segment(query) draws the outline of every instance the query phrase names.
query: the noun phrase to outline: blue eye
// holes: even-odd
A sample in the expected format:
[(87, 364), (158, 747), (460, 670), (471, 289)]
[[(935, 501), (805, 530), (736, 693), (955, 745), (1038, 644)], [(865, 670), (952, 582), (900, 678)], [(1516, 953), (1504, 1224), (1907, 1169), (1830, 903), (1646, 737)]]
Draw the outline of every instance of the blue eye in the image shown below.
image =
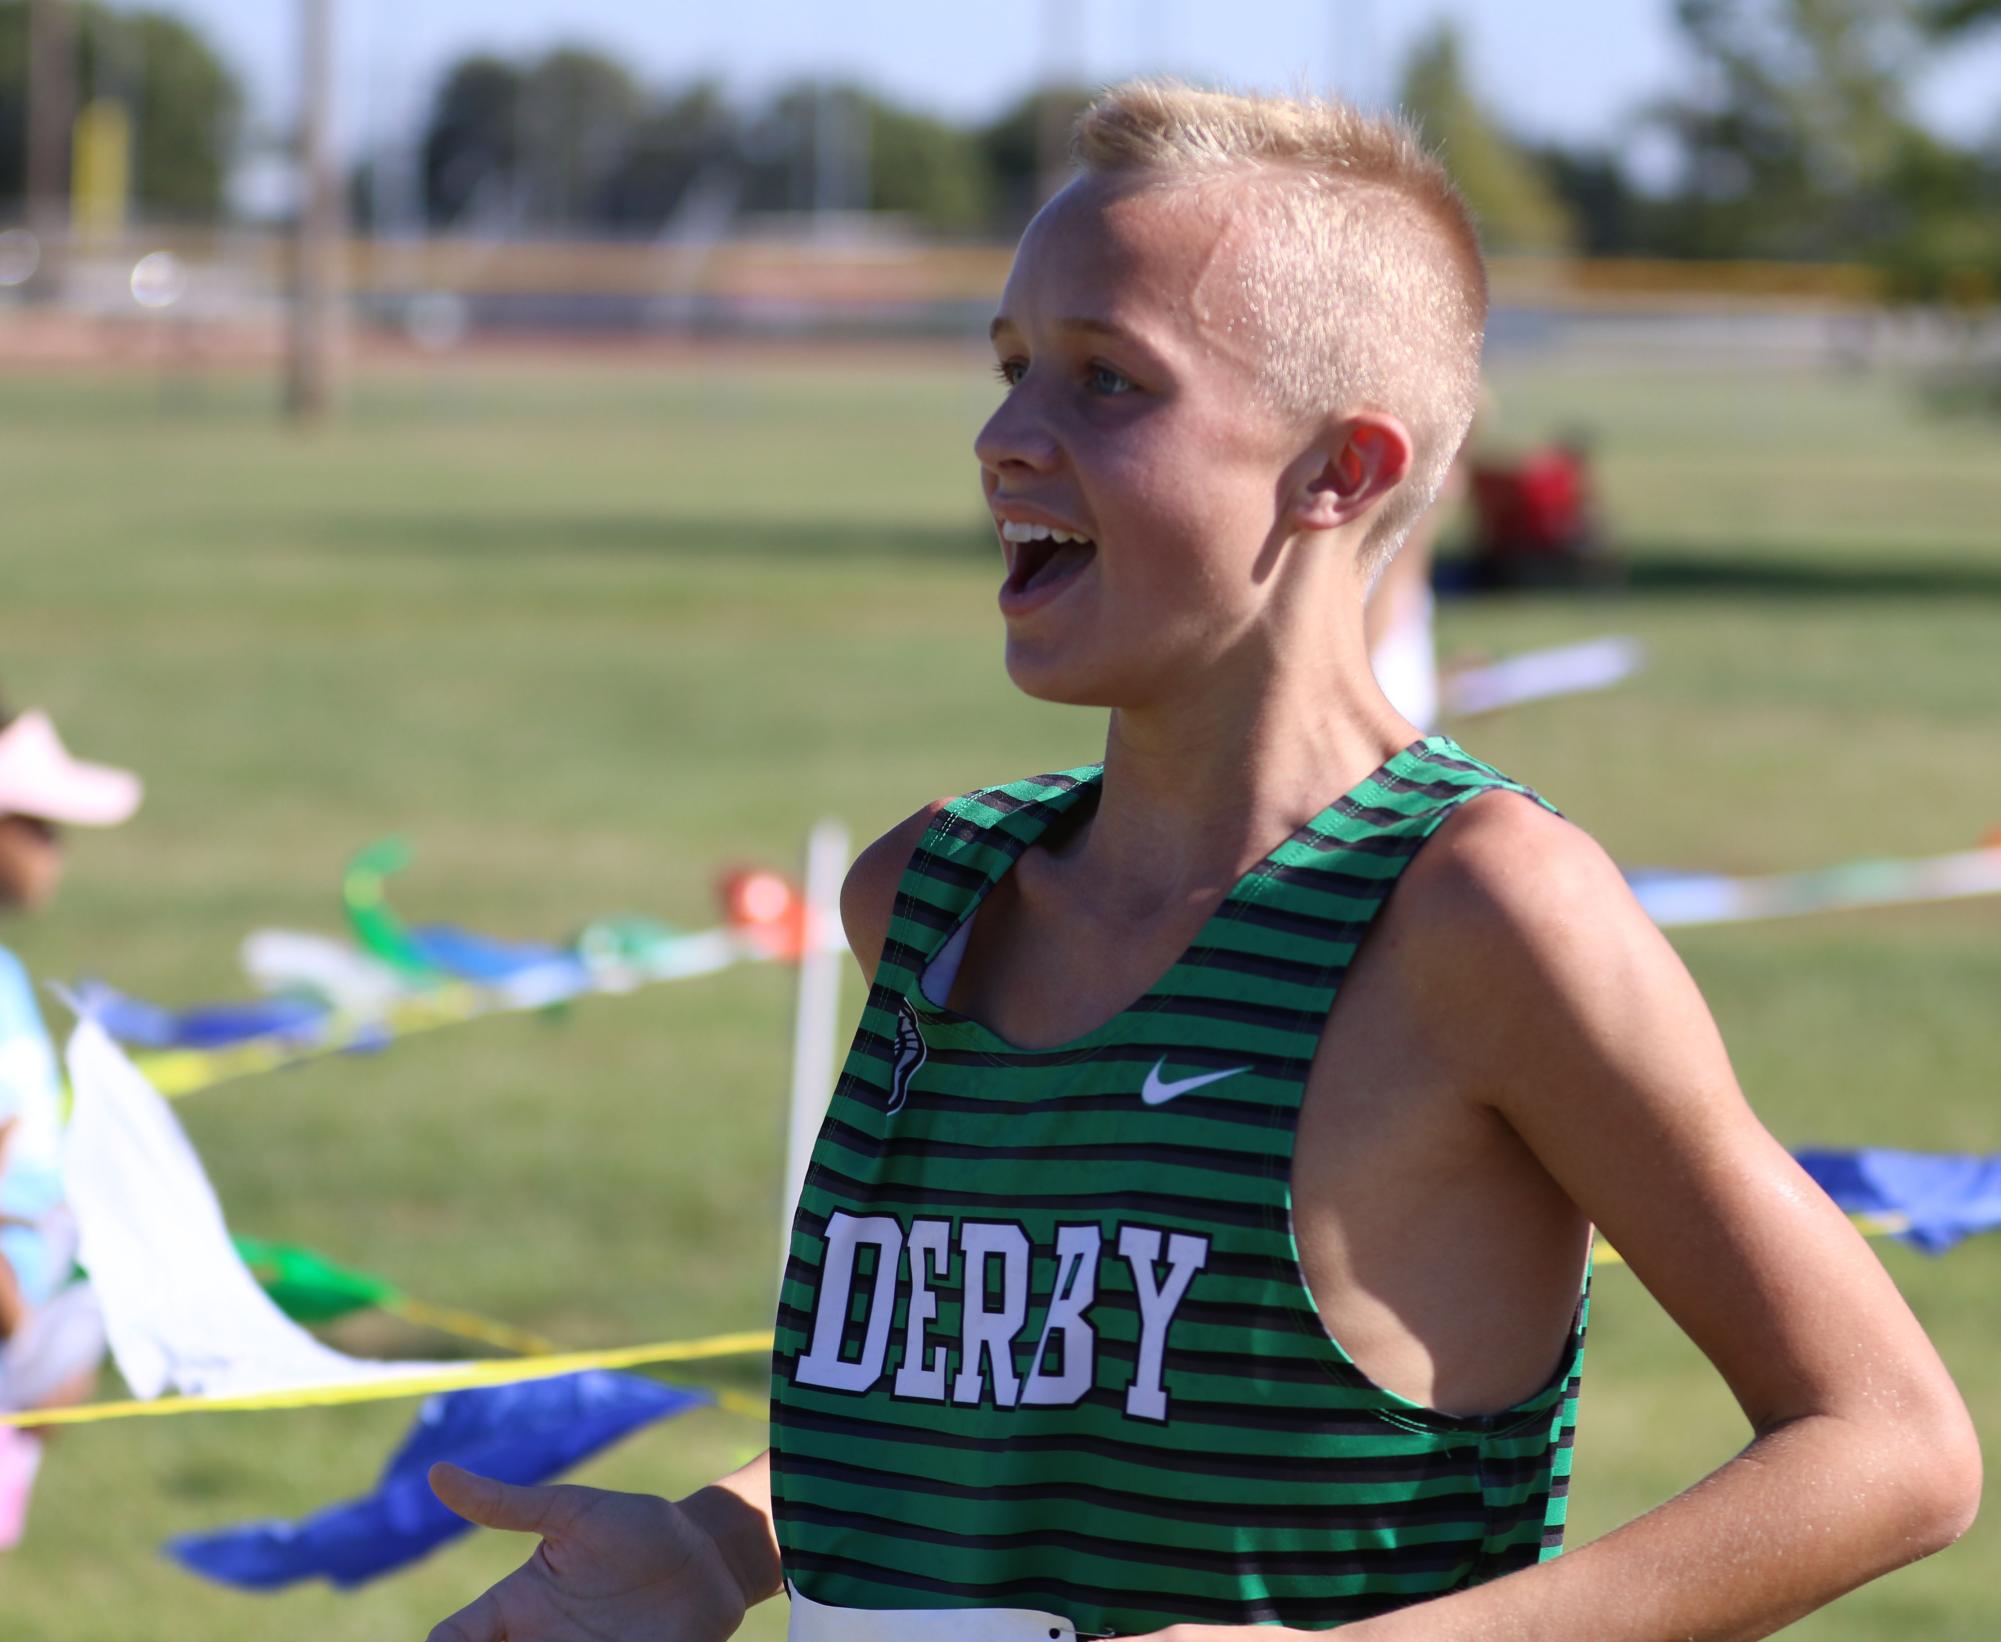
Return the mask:
[(1089, 385), (1094, 392), (1107, 396), (1117, 396), (1133, 391), (1134, 384), (1115, 369), (1103, 364), (1094, 364), (1089, 367), (1088, 376)]
[(998, 361), (994, 367), (994, 373), (1003, 384), (1010, 387), (1018, 384), (1026, 368), (1022, 361), (1011, 359)]

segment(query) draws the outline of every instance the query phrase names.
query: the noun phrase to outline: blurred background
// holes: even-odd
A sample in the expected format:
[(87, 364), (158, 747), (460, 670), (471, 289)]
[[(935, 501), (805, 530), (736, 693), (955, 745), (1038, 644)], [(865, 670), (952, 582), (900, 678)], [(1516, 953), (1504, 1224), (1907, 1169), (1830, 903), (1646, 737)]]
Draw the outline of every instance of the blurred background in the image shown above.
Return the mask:
[[(968, 445), (997, 395), (981, 339), (1018, 230), (1065, 173), (1068, 123), (1093, 86), (1139, 72), (1402, 106), (1423, 123), (1478, 212), (1495, 261), (1489, 387), (1467, 497), (1436, 521), (1444, 729), (1561, 804), (1630, 868), (1759, 875), (1976, 849), (2001, 829), (2001, 13), (1993, 0), (1424, 0), (1072, 1), (983, 10), (888, 1), (649, 8), (613, 0), (0, 0), (0, 692), (53, 713), (74, 749), (145, 774), (147, 806), (120, 831), (73, 841), (61, 904), (0, 931), (39, 979), (91, 974), (172, 1002), (236, 993), (235, 947), (258, 924), (336, 927), (340, 864), (363, 841), (397, 831), (418, 853), (398, 892), (414, 909), (523, 937), (556, 937), (613, 910), (709, 924), (721, 868), (796, 864), (808, 825), (833, 814), (863, 841), (933, 796), (1092, 758), (1100, 722), (1018, 698), (999, 669), (996, 553)], [(309, 1243), (426, 1293), (584, 1347), (760, 1326), (774, 1272), (790, 981), (770, 965), (577, 1005), (562, 1022), (503, 1018), (202, 1093), (181, 1106), (235, 1231)], [(309, 1510), (368, 1486), (409, 1405), (110, 1424), (54, 1444), (25, 1539), (0, 1568), (10, 1638), (212, 1637), (417, 1635), (527, 1551), (489, 1535), (362, 1591), (253, 1598), (200, 1583), (156, 1554), (169, 1533)], [(1755, 1105), (1787, 1144), (2001, 1152), (2001, 903), (1986, 898), (1677, 931)], [(1600, 1277), (1572, 1512), (1575, 1544), (1676, 1491), (1744, 1440), (1728, 1395), (1628, 1273)], [(2001, 1618), (1993, 1508), (1968, 1542), (1797, 1627), (1820, 1642), (1991, 1639)], [(1933, 1258), (1881, 1245), (1990, 1435), (2001, 1430), (2001, 1238)], [(762, 1446), (756, 1423), (715, 1410), (651, 1431), (577, 1474), (606, 1486), (681, 1492)], [(1475, 714), (1448, 686), (1471, 666), (1611, 637), (1631, 641), (1619, 683)], [(439, 1346), (373, 1317), (331, 1331), (352, 1352), (430, 1356)], [(706, 1378), (754, 1391), (753, 1362)]]

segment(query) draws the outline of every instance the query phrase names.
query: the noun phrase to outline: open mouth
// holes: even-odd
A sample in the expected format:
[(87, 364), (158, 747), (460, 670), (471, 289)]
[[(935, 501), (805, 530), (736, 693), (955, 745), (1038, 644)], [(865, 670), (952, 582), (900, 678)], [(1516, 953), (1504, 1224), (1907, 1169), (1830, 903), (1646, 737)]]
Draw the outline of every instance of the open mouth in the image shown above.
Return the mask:
[(1038, 525), (1023, 525), (1010, 521), (1003, 524), (1002, 533), (1007, 544), (1008, 576), (1006, 586), (1010, 594), (1023, 595), (1051, 588), (1081, 571), (1096, 554), (1096, 542), (1082, 535)]

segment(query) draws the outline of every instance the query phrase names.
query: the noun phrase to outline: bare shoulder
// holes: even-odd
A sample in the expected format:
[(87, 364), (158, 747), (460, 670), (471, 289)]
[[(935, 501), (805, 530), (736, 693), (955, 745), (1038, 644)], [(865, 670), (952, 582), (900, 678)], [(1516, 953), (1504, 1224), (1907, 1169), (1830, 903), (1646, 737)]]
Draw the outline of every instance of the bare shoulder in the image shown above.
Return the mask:
[(1457, 951), (1478, 957), (1572, 942), (1584, 933), (1583, 923), (1651, 926), (1615, 864), (1595, 839), (1574, 824), (1524, 796), (1497, 790), (1465, 804), (1444, 823), (1411, 864), (1398, 887), (1407, 923), (1451, 938), (1429, 943), (1441, 956)]
[(895, 895), (904, 870), (935, 815), (952, 801), (941, 797), (926, 804), (865, 847), (849, 869), (841, 892), (841, 914), (847, 941), (866, 978), (873, 981), (887, 937)]
[(1431, 995), (1451, 1000), (1458, 1040), (1488, 1064), (1537, 1065), (1571, 1033), (1593, 1036), (1665, 1007), (1682, 1021), (1700, 1005), (1674, 951), (1638, 904), (1615, 863), (1585, 831), (1518, 794), (1492, 793), (1470, 802), (1445, 823), (1407, 869), (1390, 909), (1399, 970)]

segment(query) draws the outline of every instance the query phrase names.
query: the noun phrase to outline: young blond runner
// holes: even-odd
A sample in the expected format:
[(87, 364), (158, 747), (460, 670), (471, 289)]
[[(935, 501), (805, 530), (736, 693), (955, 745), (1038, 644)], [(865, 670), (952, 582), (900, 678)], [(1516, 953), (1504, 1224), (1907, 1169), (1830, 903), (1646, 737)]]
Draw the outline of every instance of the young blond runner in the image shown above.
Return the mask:
[[(1111, 710), (1104, 763), (927, 806), (863, 853), (843, 898), (851, 945), (874, 984), (801, 1201), (778, 1324), (772, 1452), (681, 1503), (577, 1488), (512, 1488), (441, 1468), (439, 1494), (473, 1521), (543, 1536), (528, 1564), (432, 1632), (433, 1642), (715, 1641), (788, 1585), (795, 1639), (1259, 1638), (1343, 1627), (1367, 1640), (1755, 1638), (1960, 1534), (1979, 1496), (1979, 1455), (1960, 1398), (1867, 1245), (1751, 1116), (1696, 989), (1599, 848), (1518, 785), (1397, 717), (1371, 679), (1362, 632), (1365, 589), (1438, 486), (1473, 413), (1486, 294), (1474, 232), (1443, 174), (1402, 126), (1339, 107), (1135, 84), (1107, 93), (1079, 126), (1080, 175), (1029, 227), (992, 329), (1006, 395), (975, 446), (1009, 571), (1000, 596), (1010, 677), (1032, 696)], [(1593, 1224), (1719, 1369), (1752, 1426), (1748, 1447), (1679, 1497), (1559, 1560)]]

